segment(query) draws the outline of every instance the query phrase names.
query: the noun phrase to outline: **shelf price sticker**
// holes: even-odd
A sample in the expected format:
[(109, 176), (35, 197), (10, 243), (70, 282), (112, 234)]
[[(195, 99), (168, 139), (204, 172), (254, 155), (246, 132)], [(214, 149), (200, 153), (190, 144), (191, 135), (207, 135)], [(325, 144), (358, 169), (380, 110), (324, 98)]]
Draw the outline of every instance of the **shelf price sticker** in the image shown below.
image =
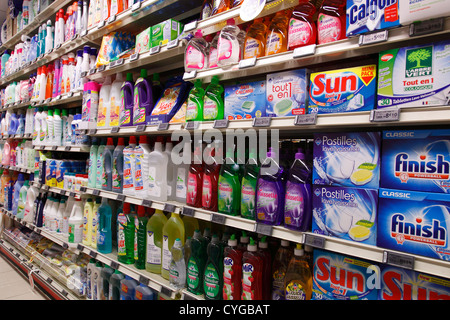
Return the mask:
[(166, 49), (171, 49), (178, 46), (179, 41), (178, 38), (173, 40), (172, 40), (168, 42), (166, 47), (168, 48)]
[(176, 206), (173, 204), (166, 203), (165, 202), (164, 207), (163, 211), (165, 212), (169, 212), (171, 213), (175, 212), (175, 210)]
[(258, 223), (255, 225), (255, 229), (254, 232), (258, 233), (263, 235), (270, 236), (272, 235), (273, 227), (272, 225), (269, 225)]
[(389, 108), (384, 109), (377, 109), (371, 110), (370, 116), (369, 120), (371, 121), (369, 122), (382, 122), (399, 121), (400, 115), (400, 109), (398, 108)]
[(415, 257), (413, 256), (401, 254), (394, 252), (388, 251), (384, 251), (383, 254), (383, 263), (407, 269), (413, 270), (414, 268)]
[(185, 72), (183, 75), (183, 80), (188, 80), (193, 79), (195, 78), (197, 74), (197, 70), (193, 70), (189, 72)]
[(314, 114), (310, 114), (298, 115), (296, 116), (294, 121), (294, 125), (298, 126), (307, 125), (315, 125), (317, 122), (317, 113), (312, 113)]
[(271, 117), (256, 117), (258, 118), (254, 118), (252, 123), (252, 127), (269, 127), (271, 123)]
[(160, 52), (161, 47), (158, 45), (159, 46), (152, 47), (150, 50), (150, 55), (153, 55)]
[(388, 30), (383, 30), (378, 32), (360, 35), (359, 40), (359, 46), (361, 46), (378, 43), (387, 41), (388, 39)]
[(138, 52), (133, 54), (130, 56), (130, 57), (129, 61), (131, 62), (139, 59), (139, 54)]
[(244, 59), (239, 61), (238, 69), (243, 69), (255, 66), (257, 58), (255, 57), (251, 57), (253, 58)]
[(169, 124), (167, 121), (166, 123), (160, 122), (158, 125), (157, 130), (160, 131), (164, 131), (168, 130), (169, 126)]
[(183, 33), (186, 32), (191, 31), (197, 28), (197, 25), (198, 21), (196, 20), (193, 21), (185, 25), (183, 32)]
[(443, 18), (439, 18), (423, 21), (415, 22), (410, 25), (409, 36), (412, 37), (416, 36), (420, 36), (437, 32), (442, 31), (444, 27), (444, 18), (442, 17)]
[(138, 2), (133, 4), (131, 9), (132, 11), (133, 12), (139, 10), (141, 7), (141, 2)]
[(303, 243), (312, 247), (323, 249), (325, 248), (325, 238), (318, 236), (310, 234), (304, 234), (304, 236)]
[(229, 122), (229, 120), (227, 119), (223, 119), (219, 120), (215, 120), (214, 123), (213, 128), (216, 129), (221, 129), (228, 128)]
[(293, 59), (295, 59), (300, 58), (305, 56), (314, 55), (316, 51), (316, 44), (312, 44), (307, 46), (301, 47), (294, 49), (293, 54)]
[(188, 121), (185, 125), (185, 129), (188, 130), (195, 130), (199, 128), (199, 126), (200, 122), (198, 121)]
[(136, 132), (142, 132), (146, 130), (146, 125), (144, 124), (140, 124), (142, 125), (137, 125), (136, 128)]
[(210, 221), (214, 223), (221, 224), (225, 224), (226, 217), (225, 215), (212, 213), (211, 215), (211, 219)]
[(192, 208), (187, 207), (183, 207), (181, 211), (181, 214), (186, 216), (190, 216), (193, 217), (195, 213), (194, 209)]

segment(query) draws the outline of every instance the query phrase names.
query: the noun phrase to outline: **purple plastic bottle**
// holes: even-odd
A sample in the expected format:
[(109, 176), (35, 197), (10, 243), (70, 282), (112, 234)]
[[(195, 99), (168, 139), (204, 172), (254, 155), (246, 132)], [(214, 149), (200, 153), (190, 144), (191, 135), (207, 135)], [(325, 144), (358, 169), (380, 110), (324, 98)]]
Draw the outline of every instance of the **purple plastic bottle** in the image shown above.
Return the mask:
[(134, 105), (133, 100), (134, 86), (132, 73), (127, 73), (126, 80), (123, 84), (121, 88), (121, 99), (119, 117), (119, 127), (132, 126), (133, 124), (133, 107)]
[(257, 182), (256, 207), (256, 216), (257, 222), (272, 225), (280, 225), (283, 220), (285, 187), (282, 179), (284, 168), (279, 163), (277, 155), (272, 148), (270, 148), (266, 158), (261, 166)]
[(286, 188), (284, 210), (284, 226), (290, 229), (301, 231), (305, 231), (310, 228), (311, 218), (311, 185), (310, 181), (311, 177), (311, 168), (308, 167), (305, 160), (305, 155), (301, 149), (298, 149), (298, 151), (295, 155), (295, 159), (290, 168), (287, 179)]
[(133, 125), (145, 124), (150, 116), (154, 106), (153, 101), (152, 88), (151, 84), (147, 79), (147, 69), (141, 69), (141, 75), (136, 81), (134, 88), (134, 97), (133, 120)]

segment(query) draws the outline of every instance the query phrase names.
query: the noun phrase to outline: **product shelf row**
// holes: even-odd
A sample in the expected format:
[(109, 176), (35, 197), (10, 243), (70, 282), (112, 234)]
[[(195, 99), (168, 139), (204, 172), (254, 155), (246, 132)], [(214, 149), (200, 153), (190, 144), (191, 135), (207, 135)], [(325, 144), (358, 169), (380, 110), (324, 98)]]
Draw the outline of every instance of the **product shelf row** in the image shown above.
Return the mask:
[(83, 94), (81, 90), (76, 92), (72, 92), (65, 94), (60, 95), (50, 99), (51, 98), (41, 101), (31, 101), (33, 102), (27, 101), (21, 102), (11, 103), (0, 108), (0, 111), (5, 110), (10, 110), (26, 108), (29, 106), (37, 107), (44, 106), (53, 106), (64, 105), (68, 106), (72, 105), (77, 106), (81, 105)]
[(13, 166), (5, 165), (1, 164), (3, 165), (0, 165), (0, 168), (7, 169), (9, 170), (16, 171), (28, 174), (32, 173), (32, 171), (26, 168), (22, 168), (17, 166)]
[(31, 140), (32, 138), (32, 134), (30, 133), (26, 133), (28, 134), (20, 134), (10, 135), (8, 134), (2, 135), (1, 140), (12, 139), (22, 139)]

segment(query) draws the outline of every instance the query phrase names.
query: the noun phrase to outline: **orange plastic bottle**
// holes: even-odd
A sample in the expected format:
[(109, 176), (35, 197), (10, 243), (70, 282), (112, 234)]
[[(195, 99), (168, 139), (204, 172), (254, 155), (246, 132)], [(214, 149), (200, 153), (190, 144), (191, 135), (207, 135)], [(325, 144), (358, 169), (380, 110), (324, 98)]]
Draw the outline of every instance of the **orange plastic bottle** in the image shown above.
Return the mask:
[(289, 22), (288, 37), (288, 50), (292, 50), (299, 47), (315, 44), (317, 39), (317, 30), (316, 25), (313, 20), (313, 17), (316, 11), (316, 7), (308, 0), (300, 0), (299, 5), (294, 8), (291, 18)]
[(49, 63), (47, 70), (48, 74), (46, 86), (46, 90), (45, 99), (51, 98), (52, 96), (53, 87), (54, 69), (54, 65), (52, 62), (50, 65)]
[(257, 18), (254, 22), (249, 28), (246, 35), (244, 43), (244, 59), (255, 57), (261, 57), (265, 55), (266, 35), (268, 30), (267, 25), (263, 23), (263, 18)]
[(291, 15), (291, 10), (284, 10), (276, 13), (270, 24), (269, 29), (267, 34), (266, 45), (266, 56), (284, 52), (287, 51), (287, 44), (288, 30), (289, 18)]
[(222, 12), (226, 11), (230, 9), (230, 0), (213, 0), (212, 3), (212, 15), (215, 15)]
[(324, 1), (319, 11), (317, 22), (318, 44), (322, 44), (332, 42), (346, 38), (346, 11), (345, 13), (346, 1), (344, 0), (324, 0)]

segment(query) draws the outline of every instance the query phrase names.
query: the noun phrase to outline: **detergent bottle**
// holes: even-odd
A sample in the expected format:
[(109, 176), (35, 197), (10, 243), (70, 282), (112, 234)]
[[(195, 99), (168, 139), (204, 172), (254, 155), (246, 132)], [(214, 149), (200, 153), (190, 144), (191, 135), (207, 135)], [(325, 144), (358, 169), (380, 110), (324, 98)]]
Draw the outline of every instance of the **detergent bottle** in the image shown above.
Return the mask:
[(223, 296), (223, 248), (220, 242), (220, 240), (217, 234), (213, 234), (211, 241), (208, 245), (207, 248), (208, 259), (205, 266), (203, 282), (203, 289), (206, 300), (221, 300)]
[(96, 165), (96, 179), (95, 188), (100, 189), (102, 189), (102, 181), (104, 166), (103, 167), (104, 161), (104, 153), (106, 146), (106, 144), (104, 138), (100, 140), (99, 145), (97, 150)]
[(218, 184), (219, 176), (221, 169), (221, 164), (215, 158), (216, 153), (215, 152), (216, 149), (210, 144), (206, 148), (205, 153), (206, 151), (207, 155), (204, 161), (203, 177), (202, 196), (202, 208), (213, 211), (217, 211)]
[(244, 173), (241, 184), (241, 203), (240, 207), (241, 211), (241, 216), (247, 219), (255, 220), (256, 194), (256, 188), (259, 171), (259, 165), (257, 159), (256, 149), (254, 147), (250, 147), (249, 158), (244, 168)]
[(162, 146), (164, 139), (162, 136), (158, 136), (154, 145), (154, 149), (148, 156), (148, 198), (152, 200), (167, 201), (167, 196), (168, 162), (168, 158), (167, 154), (163, 152)]
[(89, 155), (88, 177), (88, 187), (93, 188), (97, 187), (96, 186), (96, 180), (97, 166), (96, 168), (97, 163), (98, 145), (98, 139), (95, 137), (93, 137)]
[(163, 249), (163, 228), (167, 221), (167, 218), (161, 210), (155, 210), (155, 212), (149, 219), (147, 225), (147, 251), (146, 270), (153, 273), (161, 273), (162, 247)]
[(220, 171), (220, 174), (218, 184), (218, 212), (236, 216), (239, 215), (240, 211), (241, 201), (240, 197), (241, 193), (240, 176), (239, 171), (240, 169), (238, 164), (234, 160), (233, 155), (232, 148), (228, 148), (226, 152), (226, 157)]
[(268, 248), (268, 243), (265, 236), (263, 236), (258, 243), (258, 252), (261, 257), (263, 262), (262, 279), (262, 300), (271, 300), (271, 290), (272, 274), (271, 270), (272, 264), (272, 259), (271, 254)]
[(263, 18), (257, 18), (249, 28), (244, 41), (244, 59), (247, 59), (255, 57), (257, 58), (265, 55), (266, 36), (268, 27), (263, 21)]
[(102, 284), (100, 288), (100, 296), (101, 300), (109, 300), (109, 286), (111, 277), (114, 273), (114, 269), (112, 269), (109, 265), (105, 264), (101, 271), (100, 275)]
[(26, 180), (19, 193), (19, 197), (17, 213), (17, 218), (24, 219), (27, 206), (28, 202), (28, 192), (32, 193), (30, 196), (30, 203), (32, 198), (33, 200), (36, 196), (35, 191), (36, 189), (31, 190), (31, 188), (29, 184), (29, 180)]
[(127, 73), (126, 80), (123, 84), (121, 88), (121, 98), (119, 118), (120, 127), (131, 126), (133, 125), (133, 106), (134, 108), (133, 99), (133, 92), (134, 86), (132, 73)]
[(107, 143), (103, 156), (103, 166), (102, 185), (102, 189), (107, 191), (111, 191), (112, 189), (112, 177), (113, 157), (114, 149), (113, 138), (109, 137), (108, 139), (107, 137)]
[(12, 211), (13, 215), (17, 216), (18, 207), (20, 192), (20, 190), (24, 184), (24, 182), (25, 182), (23, 173), (19, 173), (18, 178), (14, 185), (13, 198)]
[(125, 279), (121, 280), (121, 285), (120, 300), (134, 300), (135, 292), (135, 291), (139, 284), (138, 282), (127, 275), (125, 275)]
[(293, 256), (293, 251), (289, 245), (289, 241), (285, 240), (281, 240), (281, 244), (274, 256), (272, 267), (272, 300), (285, 300), (284, 283), (285, 278), (288, 266), (290, 261)]
[(263, 269), (263, 260), (260, 255), (257, 251), (257, 247), (255, 241), (250, 237), (250, 241), (247, 247), (247, 251), (243, 253), (242, 268), (242, 300), (261, 300), (263, 296), (262, 295), (262, 283), (263, 279), (262, 275)]
[(241, 49), (240, 44), (238, 39), (238, 35), (241, 30), (236, 24), (234, 19), (228, 19), (226, 26), (224, 26), (220, 32), (217, 45), (218, 56), (217, 57), (217, 63), (219, 67), (228, 67), (239, 62)]
[(134, 173), (134, 177), (135, 185), (134, 183), (135, 193), (137, 197), (143, 198), (147, 198), (149, 185), (149, 158), (151, 151), (148, 141), (148, 136), (139, 136), (139, 145), (136, 145), (134, 150), (135, 168)]
[(107, 126), (113, 127), (117, 127), (121, 124), (119, 120), (122, 100), (121, 93), (121, 89), (124, 82), (122, 73), (117, 73), (114, 82), (112, 83), (109, 98), (110, 96), (110, 115), (109, 119), (110, 119), (109, 123), (105, 122)]
[(106, 76), (105, 80), (102, 85), (100, 89), (98, 106), (97, 125), (98, 128), (103, 128), (109, 126), (110, 120), (111, 106), (111, 102), (110, 97), (112, 84), (111, 83), (111, 76)]
[(315, 44), (317, 40), (317, 30), (313, 17), (316, 12), (316, 8), (314, 4), (309, 0), (300, 0), (300, 3), (293, 10), (292, 15), (289, 22), (288, 35), (288, 50), (293, 50), (299, 47)]
[(203, 275), (206, 262), (207, 258), (206, 245), (202, 238), (201, 231), (198, 229), (196, 229), (191, 240), (191, 250), (190, 255), (188, 259), (187, 266), (187, 290), (195, 294), (199, 295), (203, 294)]
[(191, 164), (189, 169), (189, 173), (187, 179), (187, 184), (186, 203), (187, 205), (200, 208), (202, 204), (203, 168), (201, 157), (202, 151), (201, 144), (195, 147), (194, 156), (193, 162)]
[(117, 238), (118, 248), (117, 252), (118, 257), (118, 261), (127, 264), (134, 264), (134, 253), (135, 231), (135, 222), (134, 215), (131, 214), (131, 207), (130, 203), (125, 202), (123, 205), (123, 210), (118, 212), (117, 221)]
[(92, 239), (92, 231), (93, 209), (93, 202), (92, 198), (88, 198), (84, 206), (83, 223), (83, 237), (82, 244), (90, 246)]
[(81, 199), (76, 199), (72, 209), (70, 217), (68, 221), (68, 231), (69, 235), (68, 240), (69, 243), (78, 243), (82, 242), (83, 238), (83, 208)]
[(98, 210), (99, 212), (99, 220), (97, 232), (97, 250), (102, 253), (107, 254), (112, 252), (112, 225), (111, 227), (112, 219), (112, 211), (111, 207), (108, 203), (108, 198), (102, 198), (102, 203)]
[(171, 249), (171, 259), (169, 269), (169, 276), (170, 276), (169, 280), (171, 286), (177, 289), (182, 289), (186, 287), (186, 265), (184, 257), (185, 253), (184, 251), (184, 247), (181, 240), (177, 238), (174, 243)]
[(265, 55), (267, 56), (280, 53), (287, 51), (288, 32), (289, 22), (289, 18), (291, 15), (289, 10), (283, 10), (276, 13), (271, 22), (269, 26), (266, 40)]
[(170, 272), (171, 250), (173, 245), (176, 239), (180, 239), (183, 246), (185, 242), (185, 235), (184, 224), (179, 214), (174, 212), (172, 212), (170, 217), (164, 225), (163, 230), (163, 235), (162, 239), (163, 241), (162, 260), (161, 276), (169, 281)]
[(204, 69), (208, 67), (208, 44), (202, 36), (202, 32), (199, 28), (195, 33), (194, 37), (188, 42), (185, 53), (185, 72), (189, 72), (195, 70), (200, 70)]
[(147, 286), (143, 285), (145, 284), (140, 283), (140, 284), (136, 289), (135, 296), (135, 300), (155, 300), (155, 294), (152, 289), (151, 289)]
[(203, 120), (216, 120), (224, 118), (224, 106), (223, 95), (224, 91), (223, 86), (219, 84), (219, 78), (216, 76), (212, 76), (211, 82), (208, 86), (205, 91), (203, 107)]
[(228, 246), (224, 250), (224, 255), (223, 294), (223, 300), (241, 300), (242, 271), (242, 258), (243, 252), (237, 248), (237, 240), (235, 234), (232, 234), (228, 240)]
[(134, 251), (134, 264), (137, 269), (145, 269), (146, 260), (147, 244), (147, 229), (146, 229), (149, 218), (146, 214), (146, 210), (144, 206), (138, 206), (137, 212), (137, 216), (134, 220), (135, 224)]
[(125, 277), (119, 270), (115, 270), (113, 274), (111, 276), (109, 282), (109, 297), (108, 295), (109, 300), (120, 300), (121, 285), (121, 281), (126, 278)]
[(320, 6), (317, 22), (318, 44), (322, 44), (332, 42), (346, 38), (346, 1), (342, 0), (324, 0), (321, 7)]
[(101, 206), (101, 202), (102, 198), (98, 197), (97, 197), (95, 201), (95, 203), (93, 207), (92, 229), (91, 233), (92, 233), (91, 243), (91, 247), (96, 248), (97, 248), (97, 244), (98, 226), (100, 217), (99, 212), (99, 207)]
[(131, 136), (129, 140), (129, 145), (124, 148), (123, 151), (123, 194), (130, 195), (134, 195), (135, 193), (135, 153), (134, 153), (136, 145), (136, 136)]
[(312, 273), (309, 267), (308, 263), (304, 257), (304, 251), (301, 244), (297, 244), (296, 248), (294, 250), (294, 255), (291, 259), (288, 266), (284, 282), (285, 294), (286, 300), (310, 300), (312, 295)]
[(176, 165), (174, 169), (174, 177), (176, 181), (175, 186), (176, 189), (175, 194), (175, 200), (181, 203), (186, 204), (187, 184), (188, 177), (190, 165), (191, 163), (190, 158), (191, 160), (191, 155), (190, 142), (186, 141), (185, 140), (182, 150), (181, 149), (179, 155), (182, 159), (184, 153), (189, 153), (189, 161), (184, 161), (182, 160), (180, 164)]
[(141, 73), (139, 78), (136, 81), (134, 85), (133, 123), (133, 125), (147, 124), (147, 119), (150, 115), (153, 108), (153, 100), (151, 84), (147, 79), (147, 69), (141, 69)]
[(123, 187), (123, 168), (124, 160), (123, 151), (125, 147), (124, 142), (124, 138), (120, 137), (122, 138), (118, 138), (118, 143), (113, 153), (112, 160), (112, 191), (119, 193), (122, 193)]

